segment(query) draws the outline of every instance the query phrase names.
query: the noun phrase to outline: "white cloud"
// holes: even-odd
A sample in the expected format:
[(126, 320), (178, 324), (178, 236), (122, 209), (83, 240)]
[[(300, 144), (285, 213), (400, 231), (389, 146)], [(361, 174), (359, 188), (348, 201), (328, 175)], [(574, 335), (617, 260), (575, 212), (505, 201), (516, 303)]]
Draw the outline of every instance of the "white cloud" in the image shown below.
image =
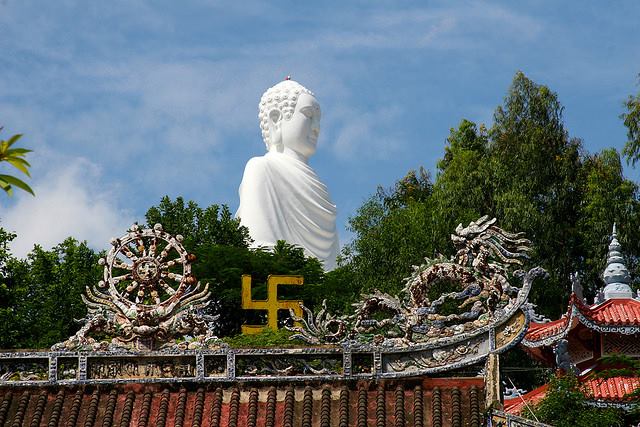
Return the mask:
[(419, 8), (400, 10), (386, 10), (374, 11), (368, 14), (361, 12), (345, 27), (330, 26), (318, 39), (319, 43), (314, 47), (337, 49), (453, 49), (472, 50), (482, 46), (492, 46), (491, 42), (498, 38), (508, 37), (514, 40), (531, 40), (542, 34), (543, 24), (531, 17), (497, 5), (474, 2), (470, 4), (439, 7)]
[(397, 118), (401, 116), (401, 108), (397, 107), (380, 108), (370, 112), (362, 112), (342, 109), (334, 118), (336, 120), (340, 119), (342, 123), (337, 129), (337, 134), (335, 138), (335, 142), (331, 147), (334, 153), (338, 158), (345, 159), (361, 158), (362, 156), (379, 159), (399, 150), (404, 144), (400, 138), (393, 129), (397, 127)]
[(57, 168), (32, 185), (36, 194), (36, 198), (25, 193), (17, 192), (15, 204), (0, 209), (1, 227), (17, 234), (17, 238), (12, 242), (11, 249), (16, 256), (23, 257), (32, 249), (34, 244), (38, 244), (48, 249), (71, 236), (81, 241), (86, 240), (91, 247), (101, 249), (107, 246), (110, 238), (124, 233), (133, 220), (127, 212), (118, 208), (113, 193), (99, 186), (100, 172), (98, 168), (86, 160), (76, 158), (67, 160), (67, 165), (63, 168)]

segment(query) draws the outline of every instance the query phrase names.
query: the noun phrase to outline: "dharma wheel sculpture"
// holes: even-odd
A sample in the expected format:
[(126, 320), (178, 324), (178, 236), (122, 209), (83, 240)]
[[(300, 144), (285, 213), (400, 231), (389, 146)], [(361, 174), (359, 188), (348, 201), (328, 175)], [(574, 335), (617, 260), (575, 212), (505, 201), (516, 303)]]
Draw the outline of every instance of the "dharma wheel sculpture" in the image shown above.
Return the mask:
[[(210, 293), (207, 285), (202, 286), (191, 273), (191, 263), (195, 260), (195, 256), (187, 252), (182, 244), (182, 235), (173, 236), (163, 231), (159, 223), (152, 228), (141, 228), (134, 223), (125, 235), (111, 240), (112, 247), (106, 257), (99, 260), (99, 264), (104, 266), (104, 278), (93, 288), (87, 287), (83, 299), (89, 311), (84, 326), (70, 339), (54, 346), (53, 350), (102, 350), (118, 348), (142, 349), (177, 348), (202, 348), (214, 344), (218, 339), (211, 334), (210, 324), (216, 318), (202, 314), (202, 310), (209, 304)], [(100, 341), (91, 335), (112, 337), (111, 341)], [(185, 336), (192, 337), (189, 343), (184, 341)]]
[(191, 262), (195, 260), (195, 256), (187, 253), (182, 244), (183, 239), (181, 235), (174, 237), (163, 231), (161, 224), (156, 224), (153, 229), (140, 229), (135, 223), (128, 233), (117, 239), (111, 239), (112, 247), (107, 256), (99, 260), (100, 265), (104, 265), (104, 280), (98, 283), (99, 287), (104, 288), (108, 286), (110, 294), (135, 304), (167, 306), (181, 297), (187, 287), (197, 284), (197, 280), (191, 274)]

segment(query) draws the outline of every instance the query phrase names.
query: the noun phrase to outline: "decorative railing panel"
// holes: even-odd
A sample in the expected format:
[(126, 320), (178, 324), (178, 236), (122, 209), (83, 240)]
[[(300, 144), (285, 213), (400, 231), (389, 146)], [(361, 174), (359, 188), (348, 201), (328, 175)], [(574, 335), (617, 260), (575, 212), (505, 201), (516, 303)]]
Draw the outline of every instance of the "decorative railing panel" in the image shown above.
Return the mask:
[(48, 380), (50, 373), (48, 354), (43, 354), (18, 354), (17, 357), (0, 359), (0, 383), (5, 382), (28, 382)]
[(142, 358), (138, 357), (112, 357), (96, 356), (87, 358), (87, 380), (156, 378), (197, 378), (196, 356), (181, 356), (167, 355), (169, 356), (146, 357)]

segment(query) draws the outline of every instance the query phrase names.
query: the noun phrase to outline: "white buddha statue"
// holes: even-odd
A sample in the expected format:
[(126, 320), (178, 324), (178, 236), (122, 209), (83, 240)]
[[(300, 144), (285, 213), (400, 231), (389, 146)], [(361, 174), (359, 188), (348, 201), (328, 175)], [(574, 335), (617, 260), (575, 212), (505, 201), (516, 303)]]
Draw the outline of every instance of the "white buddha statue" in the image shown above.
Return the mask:
[(298, 83), (288, 78), (269, 89), (263, 94), (259, 106), (259, 118), (267, 153), (260, 157), (254, 157), (247, 162), (239, 190), (240, 204), (236, 216), (240, 218), (241, 224), (247, 227), (254, 242), (252, 247), (273, 247), (279, 239), (302, 247), (307, 255), (315, 257), (324, 263), (325, 271), (335, 267), (339, 246), (336, 230), (336, 206), (332, 203), (327, 188), (308, 164), (308, 159), (315, 153), (320, 127), (320, 107), (313, 93)]

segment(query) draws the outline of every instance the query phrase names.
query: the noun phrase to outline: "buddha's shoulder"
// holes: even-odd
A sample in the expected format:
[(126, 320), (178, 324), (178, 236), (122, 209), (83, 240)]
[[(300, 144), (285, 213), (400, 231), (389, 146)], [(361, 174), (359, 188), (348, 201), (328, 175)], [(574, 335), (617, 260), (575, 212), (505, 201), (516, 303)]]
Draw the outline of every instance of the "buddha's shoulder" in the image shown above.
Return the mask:
[(267, 171), (271, 167), (270, 163), (271, 163), (269, 159), (265, 156), (258, 156), (250, 159), (246, 164), (244, 172), (245, 177), (250, 176), (261, 175)]
[(252, 158), (247, 161), (246, 166), (247, 167), (254, 167), (258, 168), (259, 167), (263, 167), (267, 165), (269, 161), (267, 157), (263, 155), (264, 156), (257, 156)]

